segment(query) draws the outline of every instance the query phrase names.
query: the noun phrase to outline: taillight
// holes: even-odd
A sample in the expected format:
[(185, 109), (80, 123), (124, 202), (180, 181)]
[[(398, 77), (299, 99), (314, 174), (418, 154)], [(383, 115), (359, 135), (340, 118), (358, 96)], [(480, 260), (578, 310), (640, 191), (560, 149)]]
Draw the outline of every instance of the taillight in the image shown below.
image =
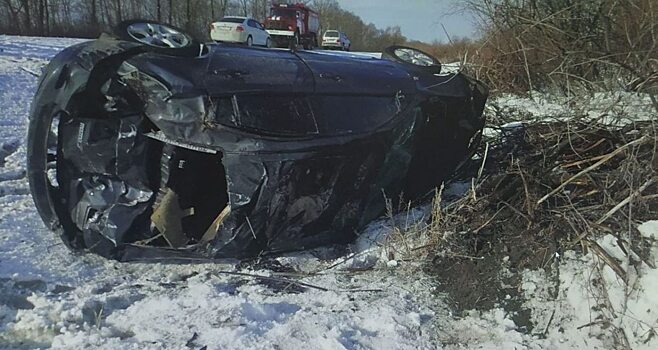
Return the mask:
[(215, 29), (213, 24), (211, 24), (213, 23), (209, 24), (209, 30), (211, 30), (211, 31)]
[(288, 30), (291, 30), (292, 32), (293, 28), (293, 27), (289, 25), (288, 28)]
[(239, 32), (244, 32), (244, 27), (240, 25), (239, 24), (236, 28), (236, 31)]

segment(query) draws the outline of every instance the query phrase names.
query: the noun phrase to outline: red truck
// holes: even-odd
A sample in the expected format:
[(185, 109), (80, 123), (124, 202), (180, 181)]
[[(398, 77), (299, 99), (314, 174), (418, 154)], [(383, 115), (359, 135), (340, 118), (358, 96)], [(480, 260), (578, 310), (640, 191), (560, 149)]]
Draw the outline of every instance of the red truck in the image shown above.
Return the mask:
[(319, 15), (302, 3), (291, 4), (279, 3), (273, 3), (270, 9), (270, 13), (265, 22), (265, 27), (275, 44), (280, 47), (293, 47), (301, 44), (306, 49), (311, 49), (318, 46), (317, 33), (318, 35), (320, 24)]

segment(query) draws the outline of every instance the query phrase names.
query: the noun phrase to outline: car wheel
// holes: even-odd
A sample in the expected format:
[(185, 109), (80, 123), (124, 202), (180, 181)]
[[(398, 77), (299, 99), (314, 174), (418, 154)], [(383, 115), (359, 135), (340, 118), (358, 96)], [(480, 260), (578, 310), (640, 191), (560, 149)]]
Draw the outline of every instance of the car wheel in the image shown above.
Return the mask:
[(189, 34), (178, 28), (155, 21), (145, 20), (131, 20), (122, 22), (115, 27), (113, 32), (118, 39), (142, 44), (146, 47), (153, 51), (167, 55), (187, 57), (196, 57), (201, 55), (204, 50), (203, 44), (196, 40)]
[(264, 45), (268, 48), (272, 48), (272, 42), (270, 38), (267, 38), (266, 43), (266, 45)]
[[(64, 113), (52, 114), (52, 109), (44, 107), (30, 116), (27, 140), (27, 176), (33, 200), (38, 213), (48, 228), (56, 232), (68, 248), (78, 251), (85, 248), (103, 255), (110, 251), (107, 245), (90, 244), (88, 240), (67, 215), (60, 215), (64, 206), (60, 195), (61, 187), (57, 181), (59, 168), (57, 162), (60, 152), (58, 147), (59, 139), (59, 126), (67, 122), (63, 119), (69, 117)], [(94, 243), (100, 243), (99, 239)]]
[(251, 36), (248, 36), (246, 43), (247, 46), (250, 47), (253, 45), (253, 40)]
[(413, 70), (424, 73), (437, 74), (441, 72), (441, 63), (431, 55), (418, 49), (402, 46), (396, 46), (387, 47), (382, 54), (382, 58), (397, 62)]

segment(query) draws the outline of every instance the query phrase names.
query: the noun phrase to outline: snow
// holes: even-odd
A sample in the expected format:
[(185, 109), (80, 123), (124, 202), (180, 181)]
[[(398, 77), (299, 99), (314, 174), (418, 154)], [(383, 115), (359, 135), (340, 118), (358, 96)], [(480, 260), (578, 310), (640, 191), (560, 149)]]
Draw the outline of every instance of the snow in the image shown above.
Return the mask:
[[(426, 223), (429, 207), (414, 208), (407, 213), (374, 222), (349, 247), (331, 247), (278, 257), (278, 266), (245, 265), (235, 262), (204, 264), (117, 263), (91, 255), (72, 253), (44, 227), (31, 201), (25, 173), (25, 138), (29, 105), (38, 81), (29, 71), (40, 72), (41, 67), (62, 48), (80, 41), (75, 39), (0, 36), (0, 159), (0, 225), (0, 348), (194, 349), (297, 349), (608, 349), (615, 346), (612, 328), (623, 330), (632, 349), (658, 349), (654, 330), (658, 325), (658, 271), (634, 260), (631, 266), (612, 235), (598, 238), (599, 245), (633, 272), (633, 288), (629, 288), (591, 250), (585, 256), (568, 251), (554, 259), (554, 272), (524, 270), (520, 288), (536, 329), (530, 334), (524, 331), (502, 306), (489, 311), (472, 311), (459, 317), (453, 315), (444, 296), (436, 293), (436, 280), (421, 268), (421, 259), (409, 259), (405, 252), (428, 243), (423, 234), (402, 236), (398, 233)], [(539, 113), (568, 113), (565, 104), (506, 97), (495, 100), (498, 105)], [(637, 227), (644, 237), (656, 243), (658, 221), (650, 221)], [(468, 182), (446, 188), (445, 193), (455, 197), (469, 188)], [(598, 114), (603, 104), (592, 99), (589, 108)], [(658, 248), (654, 243), (652, 254), (653, 264), (657, 264)], [(307, 287), (287, 282), (291, 280), (307, 283)], [(635, 114), (648, 113), (640, 106)], [(623, 113), (634, 114), (632, 107)]]
[(508, 94), (503, 94), (490, 100), (488, 106), (489, 111), (497, 110), (502, 114), (514, 120), (521, 121), (527, 120), (570, 119), (575, 116), (584, 117), (606, 123), (626, 123), (630, 121), (651, 120), (656, 119), (656, 108), (649, 94), (621, 91), (603, 93), (599, 92), (588, 95), (580, 95), (576, 97), (568, 97), (542, 92), (534, 92), (528, 96), (524, 97)]
[(642, 236), (649, 239), (658, 240), (658, 220), (654, 220), (656, 221), (649, 221), (639, 226), (638, 229)]

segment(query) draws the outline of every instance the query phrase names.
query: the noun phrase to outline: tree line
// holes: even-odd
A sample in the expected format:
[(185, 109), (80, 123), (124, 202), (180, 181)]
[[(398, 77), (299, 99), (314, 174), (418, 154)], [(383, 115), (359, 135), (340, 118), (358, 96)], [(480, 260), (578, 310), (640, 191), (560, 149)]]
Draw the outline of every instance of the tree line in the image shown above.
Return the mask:
[[(249, 16), (263, 22), (267, 16), (272, 0), (0, 0), (0, 33), (15, 35), (56, 36), (93, 38), (124, 20), (137, 18), (155, 20), (168, 23), (181, 28), (201, 39), (209, 39), (208, 27), (210, 23), (228, 15)], [(336, 29), (346, 32), (352, 41), (352, 47), (357, 50), (379, 50), (387, 46), (407, 42), (399, 27), (377, 28), (373, 23), (366, 23), (357, 15), (341, 8), (336, 0), (309, 0), (304, 2), (321, 15), (322, 30)]]

